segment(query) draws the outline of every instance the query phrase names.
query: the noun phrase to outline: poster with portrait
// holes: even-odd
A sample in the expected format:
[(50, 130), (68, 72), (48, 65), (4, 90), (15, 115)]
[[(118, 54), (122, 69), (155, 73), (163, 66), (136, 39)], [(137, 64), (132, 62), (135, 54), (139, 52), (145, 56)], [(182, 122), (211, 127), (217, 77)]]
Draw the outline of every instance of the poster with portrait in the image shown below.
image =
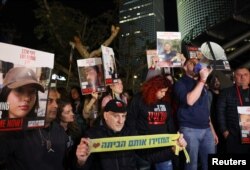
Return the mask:
[(81, 59), (77, 60), (78, 71), (80, 84), (82, 94), (85, 95), (90, 94), (94, 92), (105, 92), (106, 90), (104, 79), (103, 69), (102, 58), (89, 58), (85, 59)]
[(44, 127), (45, 123), (46, 108), (47, 104), (48, 92), (52, 70), (54, 66), (54, 54), (46, 52), (19, 46), (4, 43), (0, 43), (0, 92), (0, 131), (10, 131), (37, 128)]
[(200, 59), (204, 57), (200, 50), (200, 47), (192, 46), (186, 46), (187, 53), (187, 57), (190, 58), (195, 58), (199, 60)]
[(159, 64), (157, 64), (161, 67), (182, 67), (183, 63), (182, 61), (183, 59), (181, 53), (181, 33), (179, 32), (157, 32), (157, 53), (159, 57)]
[(101, 47), (102, 51), (102, 55), (104, 71), (105, 84), (108, 85), (112, 84), (116, 82), (118, 78), (118, 74), (116, 65), (114, 52), (112, 48), (108, 47), (102, 45)]
[(244, 144), (250, 144), (250, 106), (238, 106), (237, 108), (239, 116), (239, 123), (241, 131), (241, 142)]
[(157, 51), (156, 49), (152, 49), (150, 50), (146, 50), (146, 54), (147, 60), (148, 69), (154, 69), (152, 70), (159, 69), (161, 68), (158, 66), (159, 60), (158, 53), (157, 55)]

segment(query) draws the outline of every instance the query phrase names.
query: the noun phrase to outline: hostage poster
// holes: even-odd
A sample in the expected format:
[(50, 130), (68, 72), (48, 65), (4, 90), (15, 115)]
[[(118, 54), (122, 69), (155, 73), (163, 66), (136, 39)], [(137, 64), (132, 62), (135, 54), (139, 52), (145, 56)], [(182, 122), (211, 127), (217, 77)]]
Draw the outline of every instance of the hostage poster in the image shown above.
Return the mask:
[(159, 58), (157, 54), (157, 50), (156, 49), (152, 49), (150, 50), (146, 50), (147, 63), (149, 71), (150, 70), (156, 70), (161, 68), (158, 66), (159, 60)]
[(182, 63), (181, 46), (181, 33), (179, 32), (157, 32), (157, 53), (159, 57), (159, 61), (158, 66), (161, 67), (182, 67), (183, 61)]
[(0, 131), (20, 130), (34, 128), (43, 127), (45, 123), (46, 106), (47, 106), (48, 89), (50, 82), (51, 73), (54, 65), (54, 54), (46, 52), (28, 48), (4, 43), (0, 43), (0, 91)]
[(241, 142), (244, 144), (250, 144), (250, 107), (248, 106), (238, 106), (238, 110), (239, 118), (239, 123), (241, 131)]
[(101, 45), (102, 52), (103, 66), (104, 70), (105, 84), (108, 85), (112, 84), (116, 82), (117, 82), (118, 76), (117, 67), (116, 65), (114, 52), (112, 48)]
[(81, 59), (77, 60), (78, 71), (80, 84), (82, 95), (85, 95), (90, 94), (94, 92), (104, 92), (106, 91), (106, 87), (104, 81), (103, 68), (102, 59), (100, 58), (89, 58), (85, 59)]

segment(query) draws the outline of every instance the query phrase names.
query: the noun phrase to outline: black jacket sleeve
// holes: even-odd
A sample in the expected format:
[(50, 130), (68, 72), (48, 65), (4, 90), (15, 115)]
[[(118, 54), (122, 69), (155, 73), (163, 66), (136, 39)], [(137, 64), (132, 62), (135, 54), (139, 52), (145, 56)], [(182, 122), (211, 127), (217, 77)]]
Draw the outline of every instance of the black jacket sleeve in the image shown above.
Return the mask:
[(222, 90), (218, 97), (217, 103), (216, 106), (218, 125), (221, 132), (222, 133), (226, 131), (227, 130), (231, 133), (235, 135), (239, 134), (240, 133), (239, 120), (237, 108), (237, 106), (240, 106), (239, 100), (236, 93), (236, 89), (234, 85), (233, 87), (232, 87)]
[(138, 110), (140, 107), (140, 101), (142, 100), (140, 94), (136, 94), (133, 98), (129, 106), (128, 107), (126, 122), (126, 126), (130, 128), (131, 129), (136, 129), (136, 119), (137, 121), (139, 114), (138, 116), (139, 110)]

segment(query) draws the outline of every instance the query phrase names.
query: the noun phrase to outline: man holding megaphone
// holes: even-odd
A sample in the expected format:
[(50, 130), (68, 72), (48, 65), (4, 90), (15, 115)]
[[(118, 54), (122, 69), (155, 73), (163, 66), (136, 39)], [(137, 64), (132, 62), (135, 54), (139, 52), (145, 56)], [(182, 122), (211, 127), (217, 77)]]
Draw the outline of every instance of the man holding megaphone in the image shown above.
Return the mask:
[(174, 90), (179, 103), (178, 112), (177, 110), (178, 122), (180, 127), (179, 132), (183, 133), (184, 137), (188, 144), (187, 146), (187, 150), (190, 156), (191, 163), (185, 165), (185, 170), (190, 170), (197, 169), (198, 163), (198, 155), (200, 156), (199, 159), (201, 163), (202, 169), (208, 169), (208, 154), (212, 154), (215, 153), (215, 146), (218, 142), (218, 138), (211, 123), (210, 119), (210, 115), (208, 103), (208, 94), (205, 85), (207, 78), (212, 71), (212, 69), (198, 62), (198, 59), (192, 58), (186, 61), (184, 65), (185, 75), (176, 82)]

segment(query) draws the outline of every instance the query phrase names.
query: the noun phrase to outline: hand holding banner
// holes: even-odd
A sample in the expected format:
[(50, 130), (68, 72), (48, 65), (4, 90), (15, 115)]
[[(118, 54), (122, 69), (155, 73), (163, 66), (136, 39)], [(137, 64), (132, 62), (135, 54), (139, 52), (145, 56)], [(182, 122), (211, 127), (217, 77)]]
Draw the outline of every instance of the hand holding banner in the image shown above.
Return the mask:
[(179, 146), (177, 143), (178, 138), (179, 140), (180, 134), (158, 134), (156, 135), (149, 135), (133, 136), (113, 137), (106, 138), (90, 139), (90, 153), (101, 152), (119, 151), (126, 150), (142, 149), (151, 148), (164, 147), (171, 146), (175, 146), (175, 155), (179, 155), (180, 148), (181, 149), (183, 149), (186, 157), (186, 163), (190, 162), (190, 158), (185, 148), (181, 148)]

